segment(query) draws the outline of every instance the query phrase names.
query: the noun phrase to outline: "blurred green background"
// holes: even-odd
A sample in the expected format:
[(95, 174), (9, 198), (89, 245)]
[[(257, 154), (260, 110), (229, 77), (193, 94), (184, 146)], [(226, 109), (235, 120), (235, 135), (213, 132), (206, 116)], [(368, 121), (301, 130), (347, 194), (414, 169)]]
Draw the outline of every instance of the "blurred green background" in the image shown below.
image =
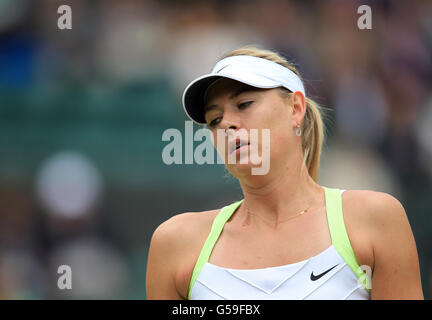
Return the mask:
[[(276, 50), (298, 65), (305, 81), (308, 95), (333, 110), (325, 119), (329, 137), (324, 146), (319, 184), (344, 189), (366, 189), (390, 193), (400, 200), (406, 211), (417, 242), (425, 297), (430, 299), (432, 291), (432, 107), (432, 3), (428, 1), (347, 1), (339, 0), (317, 1), (177, 1), (135, 0), (113, 1), (0, 0), (0, 298), (5, 299), (144, 299), (146, 262), (151, 234), (161, 222), (178, 213), (218, 208), (243, 197), (235, 178), (228, 176), (223, 165), (166, 165), (162, 160), (162, 150), (169, 143), (161, 140), (165, 129), (176, 128), (184, 134), (186, 117), (181, 104), (182, 89), (195, 77), (210, 71), (213, 65), (224, 53), (248, 44)], [(69, 264), (73, 271), (73, 290), (59, 290), (57, 269), (60, 264)], [(373, 21), (372, 30), (359, 30), (357, 9), (363, 3), (372, 7)], [(57, 8), (64, 3), (72, 8), (72, 30), (59, 30)]]

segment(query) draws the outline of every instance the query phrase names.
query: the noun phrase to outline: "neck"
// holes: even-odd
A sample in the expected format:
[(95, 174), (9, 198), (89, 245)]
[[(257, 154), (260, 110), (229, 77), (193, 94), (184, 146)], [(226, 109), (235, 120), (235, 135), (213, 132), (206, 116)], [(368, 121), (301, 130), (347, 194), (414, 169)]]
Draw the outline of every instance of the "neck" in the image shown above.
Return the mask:
[(310, 176), (306, 167), (302, 167), (302, 161), (295, 161), (291, 164), (289, 164), (275, 172), (270, 171), (268, 175), (251, 177), (247, 182), (244, 178), (240, 183), (244, 194), (243, 209), (243, 213), (248, 214), (246, 209), (249, 209), (253, 215), (258, 216), (262, 219), (277, 225), (277, 223), (293, 218), (302, 211), (309, 208), (308, 211), (312, 211), (314, 207), (322, 206), (323, 190)]

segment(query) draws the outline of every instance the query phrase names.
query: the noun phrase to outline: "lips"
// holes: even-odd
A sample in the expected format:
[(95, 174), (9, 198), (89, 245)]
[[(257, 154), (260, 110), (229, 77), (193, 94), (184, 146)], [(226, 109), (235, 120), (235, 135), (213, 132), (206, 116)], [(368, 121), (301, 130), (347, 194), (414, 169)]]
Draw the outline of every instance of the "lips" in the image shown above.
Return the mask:
[(234, 140), (234, 139), (228, 142), (228, 146), (229, 154), (233, 153), (234, 152), (241, 147), (250, 145), (249, 141), (246, 139), (242, 139), (238, 137)]

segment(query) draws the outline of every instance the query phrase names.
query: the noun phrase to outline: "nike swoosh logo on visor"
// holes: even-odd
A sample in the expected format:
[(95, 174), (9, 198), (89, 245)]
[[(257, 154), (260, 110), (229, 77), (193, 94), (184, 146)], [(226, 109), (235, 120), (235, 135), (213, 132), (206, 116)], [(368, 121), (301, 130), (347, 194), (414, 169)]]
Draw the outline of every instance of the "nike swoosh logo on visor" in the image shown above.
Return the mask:
[(218, 73), (225, 68), (229, 66), (230, 65), (227, 65), (223, 67), (214, 73)]

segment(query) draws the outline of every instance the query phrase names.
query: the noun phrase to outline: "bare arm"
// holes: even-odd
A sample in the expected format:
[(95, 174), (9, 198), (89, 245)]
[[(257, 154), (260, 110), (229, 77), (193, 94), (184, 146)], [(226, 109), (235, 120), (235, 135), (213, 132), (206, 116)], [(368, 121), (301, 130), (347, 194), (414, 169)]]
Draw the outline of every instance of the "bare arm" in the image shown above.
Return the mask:
[(178, 243), (178, 238), (176, 235), (176, 222), (171, 218), (159, 226), (155, 231), (151, 240), (147, 265), (146, 280), (146, 295), (147, 299), (170, 300), (183, 299), (176, 287), (175, 277), (178, 253), (181, 249)]
[(374, 267), (372, 279), (371, 299), (424, 299), (422, 290), (418, 257), (415, 241), (405, 210), (399, 201), (390, 195), (383, 193), (379, 193), (374, 201), (374, 209), (371, 215), (374, 259)]

